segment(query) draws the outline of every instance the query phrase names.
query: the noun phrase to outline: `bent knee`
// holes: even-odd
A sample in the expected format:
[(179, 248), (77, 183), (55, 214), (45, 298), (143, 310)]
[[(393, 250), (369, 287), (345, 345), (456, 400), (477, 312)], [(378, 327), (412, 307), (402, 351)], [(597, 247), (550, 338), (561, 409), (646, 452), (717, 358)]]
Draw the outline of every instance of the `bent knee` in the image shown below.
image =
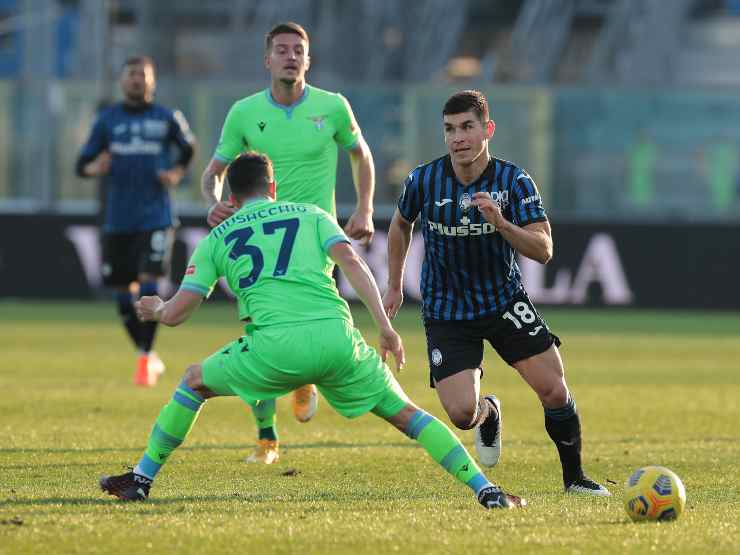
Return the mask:
[(447, 413), (452, 423), (458, 428), (464, 430), (468, 430), (474, 427), (474, 424), (476, 415), (477, 405), (455, 405), (450, 407), (445, 407)]
[(569, 392), (565, 384), (560, 383), (542, 392), (538, 392), (542, 405), (548, 408), (558, 408), (562, 407), (568, 403)]
[(184, 375), (184, 380), (187, 386), (195, 391), (199, 392), (204, 387), (202, 375), (202, 367), (199, 363), (189, 366)]

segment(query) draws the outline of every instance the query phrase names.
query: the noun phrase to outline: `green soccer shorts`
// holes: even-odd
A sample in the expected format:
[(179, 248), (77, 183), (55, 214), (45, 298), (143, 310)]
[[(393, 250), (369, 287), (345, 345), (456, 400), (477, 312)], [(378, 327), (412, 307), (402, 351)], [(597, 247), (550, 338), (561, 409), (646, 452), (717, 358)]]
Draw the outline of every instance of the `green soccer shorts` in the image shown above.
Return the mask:
[(247, 403), (271, 399), (285, 395), (306, 384), (316, 384), (322, 395), (337, 412), (348, 418), (353, 418), (371, 411), (385, 419), (396, 414), (408, 403), (408, 398), (391, 372), (375, 350), (368, 346), (359, 332), (351, 323), (341, 319), (328, 319), (287, 326), (271, 326), (259, 329), (226, 345), (203, 362), (203, 382), (215, 394), (238, 396)]

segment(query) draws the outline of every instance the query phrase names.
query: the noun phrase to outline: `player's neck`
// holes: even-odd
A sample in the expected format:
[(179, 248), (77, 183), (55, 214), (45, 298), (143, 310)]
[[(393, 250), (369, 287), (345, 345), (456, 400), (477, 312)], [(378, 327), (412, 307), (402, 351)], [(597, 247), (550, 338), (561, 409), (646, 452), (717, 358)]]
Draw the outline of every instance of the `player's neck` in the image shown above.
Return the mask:
[(303, 95), (305, 91), (306, 85), (306, 81), (298, 81), (289, 84), (281, 81), (273, 81), (271, 85), (271, 92), (273, 100), (277, 103), (286, 106), (290, 106), (296, 103)]
[(463, 165), (452, 163), (453, 168), (456, 178), (464, 185), (469, 185), (478, 179), (483, 173), (488, 166), (491, 157), (487, 150), (486, 150), (470, 164)]
[(253, 195), (241, 199), (234, 197), (233, 201), (234, 205), (238, 210), (245, 206), (259, 202), (264, 201), (274, 202), (275, 199), (271, 196), (267, 195)]
[(153, 98), (141, 98), (123, 97), (123, 104), (134, 109), (138, 109), (143, 108), (149, 106), (152, 102)]

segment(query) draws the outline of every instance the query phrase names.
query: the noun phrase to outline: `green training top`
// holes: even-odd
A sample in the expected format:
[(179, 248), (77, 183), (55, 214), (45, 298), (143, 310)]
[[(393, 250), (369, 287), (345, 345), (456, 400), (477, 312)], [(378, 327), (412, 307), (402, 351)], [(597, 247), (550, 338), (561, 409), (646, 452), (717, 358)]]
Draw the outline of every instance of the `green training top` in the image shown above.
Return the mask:
[(335, 265), (327, 253), (337, 242), (350, 242), (334, 219), (328, 213), (313, 205), (258, 199), (246, 204), (232, 216), (213, 229), (197, 246), (186, 270), (181, 289), (208, 296), (219, 278), (223, 276), (238, 299), (239, 318), (243, 320), (249, 316), (257, 328), (278, 324), (283, 325), (330, 318), (352, 321), (348, 305), (339, 295), (331, 273)]
[(277, 186), (277, 200), (315, 204), (331, 214), (336, 215), (335, 196), (338, 145), (346, 149), (353, 149), (360, 137), (360, 131), (348, 102), (342, 95), (306, 85), (303, 96), (291, 106), (283, 106), (274, 101), (269, 88), (238, 101), (231, 108), (226, 118), (214, 157), (223, 162), (229, 163), (243, 151), (254, 150), (268, 155), (273, 161)]

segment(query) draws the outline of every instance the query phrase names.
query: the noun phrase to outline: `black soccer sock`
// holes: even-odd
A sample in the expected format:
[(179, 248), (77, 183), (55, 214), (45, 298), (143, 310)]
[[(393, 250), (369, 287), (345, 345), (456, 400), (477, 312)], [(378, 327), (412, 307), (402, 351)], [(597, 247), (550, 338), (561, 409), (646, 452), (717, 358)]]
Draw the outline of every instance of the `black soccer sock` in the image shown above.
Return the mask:
[[(158, 325), (158, 322), (140, 322), (139, 340), (138, 345), (140, 350), (148, 354), (152, 349)], [(140, 296), (152, 296), (157, 294), (157, 286), (156, 282), (144, 282), (140, 284)]]
[(139, 346), (140, 323), (136, 316), (134, 308), (132, 295), (128, 292), (120, 292), (116, 295), (118, 311), (126, 330), (134, 345)]
[(555, 409), (545, 408), (545, 427), (549, 436), (556, 445), (561, 462), (564, 482), (566, 487), (583, 475), (581, 463), (581, 432), (580, 419), (573, 400), (569, 395), (568, 402), (565, 406)]

